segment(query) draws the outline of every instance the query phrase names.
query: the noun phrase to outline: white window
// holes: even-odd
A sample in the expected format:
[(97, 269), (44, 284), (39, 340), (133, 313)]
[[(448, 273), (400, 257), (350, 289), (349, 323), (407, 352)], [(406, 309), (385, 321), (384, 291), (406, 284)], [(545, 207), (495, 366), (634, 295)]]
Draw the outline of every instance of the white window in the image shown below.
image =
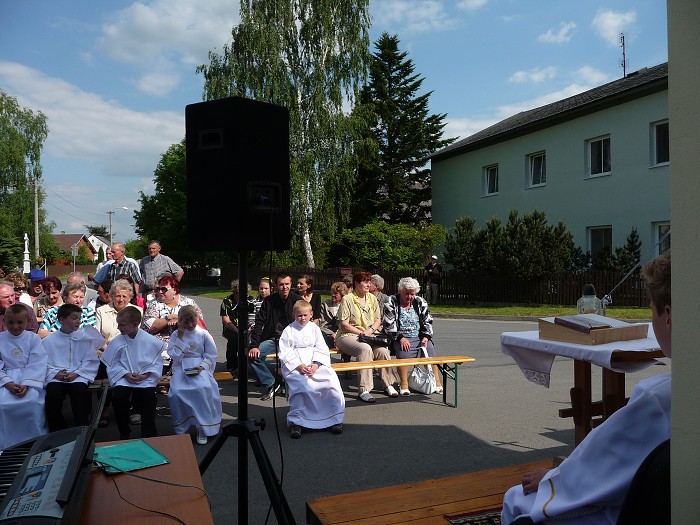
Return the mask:
[(493, 165), (484, 167), (484, 195), (490, 195), (497, 194), (499, 190), (498, 187), (498, 165), (497, 164)]
[(665, 253), (671, 249), (671, 242), (670, 223), (666, 222), (661, 223), (655, 223), (655, 234), (656, 254), (659, 255)]
[(546, 157), (545, 152), (540, 152), (529, 155), (529, 168), (528, 187), (544, 185), (546, 182)]
[(669, 138), (669, 125), (668, 120), (652, 124), (652, 165), (666, 164), (670, 161)]
[(594, 176), (608, 174), (611, 172), (611, 145), (609, 136), (592, 139), (587, 141), (587, 159), (588, 163), (587, 170), (587, 175)]
[(592, 227), (588, 228), (589, 246), (589, 250), (592, 258), (601, 255), (612, 253), (612, 226), (602, 226), (600, 227)]

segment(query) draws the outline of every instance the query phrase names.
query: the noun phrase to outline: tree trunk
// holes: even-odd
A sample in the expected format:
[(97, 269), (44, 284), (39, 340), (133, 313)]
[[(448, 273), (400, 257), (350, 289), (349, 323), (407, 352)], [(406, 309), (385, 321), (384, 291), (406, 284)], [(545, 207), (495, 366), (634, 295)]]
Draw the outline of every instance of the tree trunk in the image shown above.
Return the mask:
[(303, 232), (302, 239), (304, 252), (307, 260), (307, 266), (311, 268), (315, 268), (315, 263), (311, 244), (310, 237), (309, 227), (306, 221), (303, 226)]

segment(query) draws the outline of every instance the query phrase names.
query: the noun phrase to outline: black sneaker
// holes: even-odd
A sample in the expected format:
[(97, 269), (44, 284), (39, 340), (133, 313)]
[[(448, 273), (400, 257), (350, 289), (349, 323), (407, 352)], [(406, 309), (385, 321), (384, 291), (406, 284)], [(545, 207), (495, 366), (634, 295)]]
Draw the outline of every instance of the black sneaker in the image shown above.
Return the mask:
[(302, 430), (300, 426), (293, 423), (290, 427), (290, 434), (291, 438), (296, 439), (300, 438), (302, 433)]
[(332, 425), (331, 429), (331, 433), (334, 434), (341, 434), (343, 431), (343, 424), (341, 423), (337, 424)]
[(277, 391), (279, 391), (281, 387), (281, 384), (273, 384), (264, 391), (260, 398), (262, 401), (266, 401), (272, 399)]

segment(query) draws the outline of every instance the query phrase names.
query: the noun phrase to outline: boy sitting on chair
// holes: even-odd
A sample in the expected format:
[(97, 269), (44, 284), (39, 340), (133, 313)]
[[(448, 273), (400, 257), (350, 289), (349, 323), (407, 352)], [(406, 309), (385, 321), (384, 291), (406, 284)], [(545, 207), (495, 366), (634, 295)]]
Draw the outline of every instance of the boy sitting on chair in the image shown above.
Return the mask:
[(156, 385), (162, 374), (163, 364), (162, 352), (165, 348), (165, 343), (144, 331), (139, 329), (142, 317), (141, 312), (135, 308), (124, 308), (117, 315), (117, 327), (121, 334), (113, 339), (106, 348), (101, 358), (105, 364), (110, 385), (114, 387), (112, 403), (121, 439), (128, 439), (130, 432), (130, 407), (132, 403), (135, 411), (141, 414), (141, 437), (156, 437), (155, 412), (157, 401), (155, 393)]
[(74, 426), (88, 425), (90, 404), (87, 392), (88, 384), (94, 380), (99, 367), (99, 360), (96, 350), (104, 345), (105, 340), (94, 327), (87, 325), (80, 331), (82, 308), (74, 304), (67, 303), (58, 307), (57, 318), (61, 326), (59, 330), (51, 333), (42, 342), (48, 356), (48, 362), (45, 383), (46, 394), (45, 405), (46, 417), (50, 433), (68, 427), (62, 412), (62, 405), (67, 395), (70, 399)]
[(14, 304), (7, 307), (4, 316), (6, 331), (0, 332), (0, 451), (18, 443), (43, 435), (46, 431), (44, 408), (44, 379), (46, 374), (47, 354), (38, 335), (25, 329), (29, 321), (29, 311), (24, 304)]
[(289, 400), (290, 408), (287, 417), (291, 437), (295, 439), (301, 437), (301, 427), (316, 429), (331, 428), (332, 434), (342, 433), (345, 405), (344, 396), (337, 375), (330, 365), (330, 354), (320, 329), (315, 323), (310, 322), (313, 314), (311, 304), (304, 300), (297, 300), (293, 308), (295, 321), (284, 329), (279, 342), (279, 357), (283, 367), (283, 374), (289, 390)]
[[(657, 446), (670, 438), (671, 410), (671, 374), (660, 374), (640, 381), (634, 389), (627, 405), (616, 412), (589, 434), (559, 466), (551, 470), (541, 469), (524, 475), (521, 485), (512, 488), (505, 494), (502, 515), (502, 524), (549, 523), (599, 525), (616, 523), (623, 502), (633, 478), (642, 462)], [(643, 271), (646, 287), (651, 303), (653, 331), (664, 355), (671, 358), (671, 255), (667, 253), (646, 264)]]

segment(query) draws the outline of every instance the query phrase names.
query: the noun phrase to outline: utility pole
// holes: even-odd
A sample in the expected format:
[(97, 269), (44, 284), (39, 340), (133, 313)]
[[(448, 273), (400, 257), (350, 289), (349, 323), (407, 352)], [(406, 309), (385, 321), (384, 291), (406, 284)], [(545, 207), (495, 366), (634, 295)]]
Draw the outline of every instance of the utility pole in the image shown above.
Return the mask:
[(624, 33), (620, 33), (619, 41), (620, 45), (622, 48), (622, 57), (620, 61), (620, 65), (623, 69), (623, 78), (626, 77), (626, 67), (627, 63), (626, 58), (626, 50)]
[(109, 234), (110, 248), (113, 243), (112, 232), (112, 215), (116, 212), (114, 211), (107, 211), (107, 212), (109, 219)]

